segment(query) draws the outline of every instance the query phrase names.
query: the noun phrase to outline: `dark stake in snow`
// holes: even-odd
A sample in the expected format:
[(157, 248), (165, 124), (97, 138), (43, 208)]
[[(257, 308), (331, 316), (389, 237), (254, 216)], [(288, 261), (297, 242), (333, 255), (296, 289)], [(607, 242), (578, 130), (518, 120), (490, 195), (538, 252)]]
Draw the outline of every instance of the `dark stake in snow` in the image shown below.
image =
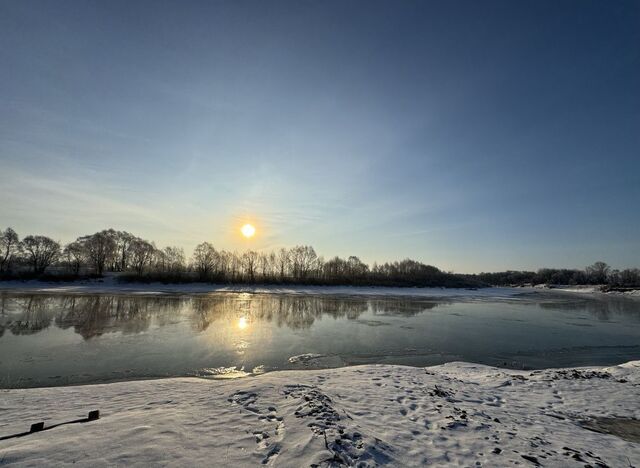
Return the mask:
[(0, 440), (4, 440), (8, 439), (21, 437), (29, 435), (34, 433), (52, 429), (59, 426), (78, 423), (83, 423), (97, 420), (100, 416), (99, 410), (93, 410), (88, 413), (87, 418), (82, 418), (70, 421), (60, 423), (45, 427), (45, 422), (40, 422), (32, 424), (29, 431), (0, 437)]

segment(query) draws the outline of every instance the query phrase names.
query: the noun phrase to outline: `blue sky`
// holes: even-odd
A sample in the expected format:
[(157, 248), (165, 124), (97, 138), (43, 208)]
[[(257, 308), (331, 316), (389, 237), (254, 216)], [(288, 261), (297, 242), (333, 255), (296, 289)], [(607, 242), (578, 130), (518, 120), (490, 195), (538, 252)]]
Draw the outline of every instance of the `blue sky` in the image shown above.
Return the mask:
[[(4, 1), (0, 5), (0, 227), (12, 226), (22, 235), (42, 232), (64, 242), (107, 227), (126, 230), (164, 245), (181, 245), (188, 251), (205, 239), (224, 249), (265, 248), (311, 243), (323, 255), (357, 255), (369, 262), (413, 257), (447, 270), (468, 272), (553, 266), (581, 267), (600, 259), (619, 267), (640, 266), (640, 4), (636, 1), (491, 1), (391, 2), (353, 1), (229, 2)], [(236, 232), (245, 220), (257, 224), (259, 236), (247, 243)]]

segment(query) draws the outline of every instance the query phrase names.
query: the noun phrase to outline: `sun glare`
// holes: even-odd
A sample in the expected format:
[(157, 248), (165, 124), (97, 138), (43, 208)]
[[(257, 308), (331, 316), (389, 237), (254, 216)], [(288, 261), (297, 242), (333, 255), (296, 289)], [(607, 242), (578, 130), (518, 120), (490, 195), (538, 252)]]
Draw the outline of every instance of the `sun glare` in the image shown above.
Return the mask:
[(238, 321), (238, 328), (242, 330), (246, 328), (248, 324), (247, 319), (244, 317), (240, 317)]
[(241, 232), (244, 237), (249, 238), (253, 237), (255, 234), (256, 230), (254, 226), (250, 224), (246, 224), (241, 227)]

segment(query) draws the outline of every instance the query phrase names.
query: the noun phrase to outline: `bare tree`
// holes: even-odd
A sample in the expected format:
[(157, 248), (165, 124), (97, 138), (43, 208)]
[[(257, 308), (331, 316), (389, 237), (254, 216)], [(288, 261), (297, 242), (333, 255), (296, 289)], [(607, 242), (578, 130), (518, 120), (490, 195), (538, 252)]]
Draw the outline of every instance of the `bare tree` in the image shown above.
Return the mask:
[(166, 263), (163, 267), (165, 270), (170, 272), (175, 273), (183, 271), (185, 266), (185, 257), (183, 248), (173, 246), (169, 246), (160, 251), (162, 253), (163, 261)]
[(342, 281), (346, 278), (347, 270), (347, 262), (337, 256), (324, 263), (323, 268), (323, 275), (326, 280), (333, 281)]
[(63, 252), (63, 255), (68, 266), (68, 267), (73, 274), (78, 275), (82, 266), (86, 261), (85, 250), (80, 242), (75, 241), (66, 245)]
[(114, 257), (114, 262), (117, 270), (122, 271), (126, 271), (128, 267), (128, 263), (130, 251), (130, 247), (133, 242), (139, 239), (135, 236), (125, 231), (116, 231), (112, 230), (107, 231), (114, 239), (116, 243), (116, 254)]
[(365, 276), (369, 269), (368, 265), (364, 263), (356, 256), (350, 256), (347, 261), (347, 265), (348, 271), (349, 276), (356, 279), (361, 278)]
[(282, 248), (278, 251), (277, 258), (277, 264), (280, 280), (284, 281), (286, 273), (288, 269), (290, 261), (290, 255), (288, 249)]
[(215, 262), (217, 255), (215, 248), (209, 242), (203, 242), (194, 248), (193, 261), (194, 267), (199, 275), (200, 279), (209, 279), (215, 267)]
[(78, 238), (77, 240), (82, 246), (89, 261), (98, 275), (102, 275), (104, 271), (105, 265), (113, 259), (116, 252), (116, 243), (113, 237), (109, 233), (108, 231), (103, 231), (90, 235), (89, 235)]
[(270, 263), (270, 256), (266, 253), (262, 252), (264, 253), (260, 253), (258, 263), (259, 263), (260, 273), (263, 280), (267, 279), (269, 275)]
[(40, 274), (44, 273), (47, 267), (56, 260), (60, 253), (60, 244), (48, 237), (39, 235), (35, 236), (30, 235), (24, 238), (21, 244), (22, 249), (26, 252), (33, 269), (34, 273)]
[(622, 270), (619, 274), (619, 278), (621, 286), (640, 286), (640, 269), (634, 269), (628, 269)]
[(317, 260), (317, 255), (314, 249), (310, 246), (295, 246), (291, 251), (291, 261), (293, 269), (293, 277), (297, 279), (303, 279), (307, 277), (309, 273), (315, 265)]
[(241, 262), (239, 257), (237, 253), (233, 252), (228, 255), (229, 266), (228, 270), (230, 274), (229, 277), (232, 282), (236, 281), (241, 266)]
[(151, 262), (156, 249), (151, 243), (142, 239), (136, 238), (132, 241), (131, 241), (128, 248), (131, 262), (138, 275), (142, 275), (144, 271), (145, 266)]
[(229, 252), (223, 250), (218, 252), (216, 256), (216, 265), (215, 272), (216, 276), (221, 279), (225, 279), (228, 277), (231, 266), (231, 258), (233, 254)]
[(610, 271), (610, 268), (605, 262), (599, 261), (586, 268), (586, 273), (589, 280), (592, 284), (605, 284), (607, 281), (607, 277)]
[(17, 255), (19, 251), (19, 238), (16, 232), (9, 226), (5, 231), (0, 230), (0, 273), (2, 272), (9, 271), (13, 260)]
[(255, 279), (255, 270), (257, 265), (258, 257), (258, 253), (254, 251), (246, 251), (242, 256), (242, 264), (245, 270), (249, 277), (249, 279), (252, 283)]
[(277, 266), (277, 258), (276, 253), (272, 251), (273, 252), (270, 252), (268, 256), (269, 268), (269, 275), (271, 279), (275, 279)]

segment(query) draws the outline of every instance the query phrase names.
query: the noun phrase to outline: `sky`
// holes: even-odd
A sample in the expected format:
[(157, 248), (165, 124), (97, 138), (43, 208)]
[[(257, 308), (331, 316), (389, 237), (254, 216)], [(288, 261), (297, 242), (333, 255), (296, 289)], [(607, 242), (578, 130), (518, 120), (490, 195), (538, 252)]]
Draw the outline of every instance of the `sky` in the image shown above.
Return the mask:
[[(601, 259), (618, 268), (640, 267), (640, 1), (256, 1), (43, 1), (3, 0), (0, 4), (0, 230), (10, 225), (21, 235), (46, 234), (62, 242), (109, 227), (128, 231), (162, 246), (179, 245), (188, 252), (203, 240), (225, 249), (269, 249), (308, 243), (326, 257), (355, 255), (371, 263), (412, 257), (448, 271), (467, 272), (585, 266)], [(245, 221), (256, 225), (257, 236), (244, 241), (237, 231)]]

